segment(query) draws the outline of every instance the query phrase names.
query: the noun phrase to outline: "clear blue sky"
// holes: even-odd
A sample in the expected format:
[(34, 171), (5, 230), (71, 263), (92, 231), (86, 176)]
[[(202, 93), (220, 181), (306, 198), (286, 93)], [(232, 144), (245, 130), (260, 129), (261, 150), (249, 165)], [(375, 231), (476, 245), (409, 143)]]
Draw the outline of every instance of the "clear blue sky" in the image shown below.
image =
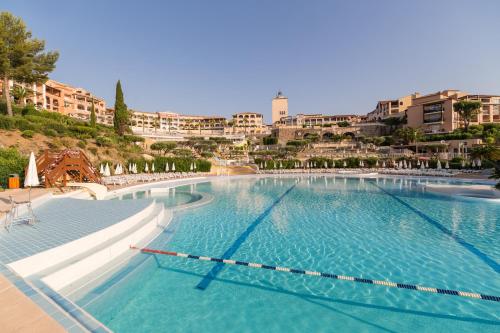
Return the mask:
[(377, 100), (397, 97), (416, 91), (427, 93), (448, 88), (461, 89), (471, 92), (500, 94), (500, 1), (427, 0), (423, 1), (326, 1), (263, 0), (95, 1), (25, 1), (3, 0), (0, 8), (23, 18), (36, 37), (47, 40), (47, 48), (59, 50), (61, 55), (52, 79), (89, 89), (113, 105), (116, 80), (121, 79), (127, 104), (131, 108), (147, 111), (173, 110), (180, 113), (230, 116), (234, 112), (252, 111), (264, 113), (266, 121), (270, 120), (271, 99), (279, 88), (288, 96), (290, 113), (365, 114), (373, 109)]

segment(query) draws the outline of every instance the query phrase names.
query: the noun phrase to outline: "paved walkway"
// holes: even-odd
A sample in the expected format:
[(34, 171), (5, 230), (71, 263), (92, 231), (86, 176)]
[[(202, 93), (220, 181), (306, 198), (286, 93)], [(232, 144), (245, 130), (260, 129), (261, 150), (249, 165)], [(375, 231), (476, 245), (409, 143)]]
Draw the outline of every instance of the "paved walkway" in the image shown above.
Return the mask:
[(0, 330), (3, 332), (32, 332), (43, 333), (47, 332), (51, 333), (66, 332), (59, 324), (19, 290), (0, 273)]

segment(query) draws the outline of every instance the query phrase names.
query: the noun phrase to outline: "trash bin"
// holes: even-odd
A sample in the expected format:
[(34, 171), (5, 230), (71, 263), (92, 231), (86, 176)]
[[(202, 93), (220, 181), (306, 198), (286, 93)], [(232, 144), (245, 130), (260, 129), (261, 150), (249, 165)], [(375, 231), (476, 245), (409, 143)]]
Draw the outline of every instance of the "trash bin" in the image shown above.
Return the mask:
[(9, 174), (8, 183), (8, 188), (11, 189), (16, 189), (20, 187), (20, 182), (19, 175), (17, 174)]

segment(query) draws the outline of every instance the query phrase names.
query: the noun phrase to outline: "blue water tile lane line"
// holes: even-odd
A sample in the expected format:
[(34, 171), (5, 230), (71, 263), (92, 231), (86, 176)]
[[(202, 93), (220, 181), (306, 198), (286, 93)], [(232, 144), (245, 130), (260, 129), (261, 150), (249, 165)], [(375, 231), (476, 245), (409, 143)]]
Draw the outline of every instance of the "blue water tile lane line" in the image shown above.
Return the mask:
[[(229, 259), (239, 248), (245, 241), (254, 230), (289, 193), (295, 188), (297, 184), (294, 184), (289, 188), (280, 196), (263, 212), (250, 224), (247, 228), (233, 243), (224, 253), (222, 256), (222, 259)], [(210, 285), (211, 281), (215, 279), (220, 272), (224, 268), (224, 264), (222, 262), (218, 262), (204, 277), (197, 285), (196, 288), (201, 290), (205, 290)]]
[(140, 251), (143, 253), (157, 255), (157, 254), (206, 261), (213, 261), (221, 264), (236, 265), (282, 272), (326, 278), (351, 282), (369, 284), (401, 289), (446, 295), (455, 296), (500, 302), (500, 296), (490, 295), (474, 292), (470, 292), (436, 288), (417, 285), (393, 282), (385, 280), (377, 280), (343, 275), (323, 272), (298, 269), (269, 265), (258, 263), (253, 263), (227, 259), (196, 255), (167, 251), (144, 248), (131, 247), (131, 249)]
[(373, 181), (368, 182), (383, 192), (416, 214), (430, 224), (435, 227), (443, 233), (451, 238), (486, 264), (493, 269), (496, 273), (500, 273), (500, 264), (491, 258), (486, 254), (478, 249), (473, 245), (455, 234), (444, 226), (438, 221), (432, 218), (427, 215), (396, 196), (385, 189), (379, 186)]

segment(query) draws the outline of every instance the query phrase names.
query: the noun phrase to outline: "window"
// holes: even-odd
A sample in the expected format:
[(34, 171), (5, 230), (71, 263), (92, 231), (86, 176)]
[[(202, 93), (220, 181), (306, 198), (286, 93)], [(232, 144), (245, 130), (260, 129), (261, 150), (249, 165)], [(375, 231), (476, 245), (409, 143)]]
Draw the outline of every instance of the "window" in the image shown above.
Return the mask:
[(423, 107), (423, 110), (424, 114), (427, 113), (441, 112), (444, 110), (443, 103), (435, 103), (433, 104), (424, 105)]

